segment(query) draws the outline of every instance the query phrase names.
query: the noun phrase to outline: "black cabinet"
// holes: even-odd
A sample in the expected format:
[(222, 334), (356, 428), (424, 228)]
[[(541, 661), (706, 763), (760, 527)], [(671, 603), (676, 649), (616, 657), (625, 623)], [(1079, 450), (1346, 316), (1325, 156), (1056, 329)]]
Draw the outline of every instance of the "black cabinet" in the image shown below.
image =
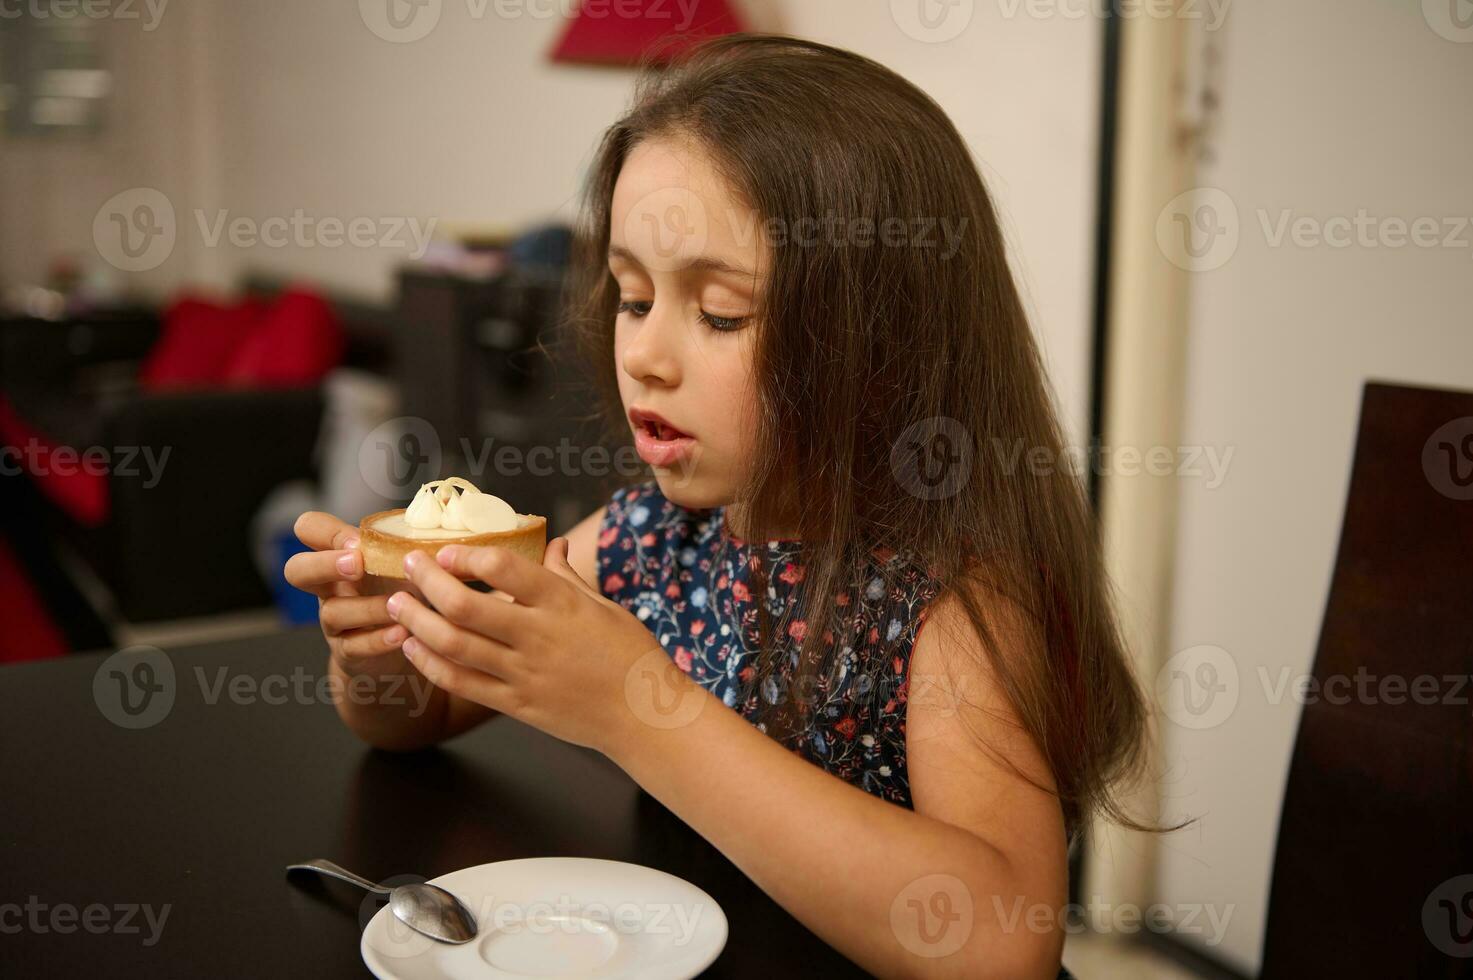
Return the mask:
[(630, 482), (630, 472), (620, 473), (612, 460), (630, 457), (602, 440), (584, 367), (574, 361), (560, 331), (562, 279), (546, 273), (512, 269), (491, 278), (475, 279), (431, 269), (404, 267), (399, 275), (400, 321), (397, 354), (403, 389), (403, 415), (426, 421), (437, 437), (441, 454), (440, 476), (461, 475), (522, 511), (547, 515), (550, 536), (562, 533), (602, 504), (614, 487)]

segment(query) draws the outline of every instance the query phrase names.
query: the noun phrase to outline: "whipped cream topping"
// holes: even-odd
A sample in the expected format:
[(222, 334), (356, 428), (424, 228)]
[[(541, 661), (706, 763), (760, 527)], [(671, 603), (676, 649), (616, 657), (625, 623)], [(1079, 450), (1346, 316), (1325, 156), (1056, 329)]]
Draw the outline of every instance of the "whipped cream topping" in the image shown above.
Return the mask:
[(407, 527), (425, 531), (437, 529), (470, 534), (513, 530), (521, 526), (520, 518), (509, 504), (494, 495), (483, 493), (466, 479), (451, 477), (444, 480), (432, 481), (421, 486), (402, 517)]

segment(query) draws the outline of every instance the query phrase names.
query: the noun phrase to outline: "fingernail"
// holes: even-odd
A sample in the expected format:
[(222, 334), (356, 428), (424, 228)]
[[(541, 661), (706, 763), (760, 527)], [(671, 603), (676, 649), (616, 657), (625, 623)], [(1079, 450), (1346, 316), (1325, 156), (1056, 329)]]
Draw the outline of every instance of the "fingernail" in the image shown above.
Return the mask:
[(347, 575), (351, 575), (355, 573), (357, 568), (358, 555), (354, 552), (337, 557), (336, 566), (340, 573)]
[(413, 660), (419, 655), (419, 643), (417, 638), (410, 636), (403, 642), (402, 649), (405, 654)]
[(348, 539), (344, 542), (344, 547), (347, 549), (358, 549), (361, 540), (355, 536)]
[(412, 571), (420, 560), (422, 553), (416, 550), (408, 552), (404, 559), (404, 566), (407, 571)]
[(448, 545), (440, 548), (436, 554), (436, 560), (442, 566), (448, 567), (459, 554), (459, 546), (453, 545)]
[(408, 630), (402, 626), (395, 626), (389, 630), (384, 634), (384, 638), (387, 644), (391, 646), (398, 646), (403, 644), (408, 637)]
[(395, 592), (387, 599), (386, 606), (388, 612), (391, 617), (397, 620), (400, 607), (401, 607), (405, 593), (403, 592)]

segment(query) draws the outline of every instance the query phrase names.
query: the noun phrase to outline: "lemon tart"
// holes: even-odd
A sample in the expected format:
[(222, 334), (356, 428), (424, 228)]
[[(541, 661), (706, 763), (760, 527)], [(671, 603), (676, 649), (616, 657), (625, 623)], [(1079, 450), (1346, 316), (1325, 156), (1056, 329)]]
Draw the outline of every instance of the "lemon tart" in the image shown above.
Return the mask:
[(546, 518), (538, 515), (519, 514), (501, 498), (482, 492), (466, 479), (451, 477), (422, 485), (408, 507), (377, 512), (364, 517), (358, 527), (366, 575), (398, 579), (406, 578), (403, 565), (406, 554), (419, 549), (432, 557), (442, 545), (502, 546), (541, 565), (546, 544)]

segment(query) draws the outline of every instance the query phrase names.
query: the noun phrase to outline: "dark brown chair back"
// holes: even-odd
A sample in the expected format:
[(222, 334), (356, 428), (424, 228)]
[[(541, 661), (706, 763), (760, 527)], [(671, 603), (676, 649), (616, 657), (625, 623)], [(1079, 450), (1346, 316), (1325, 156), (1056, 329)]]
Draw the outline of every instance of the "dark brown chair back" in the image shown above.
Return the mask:
[(1436, 978), (1473, 977), (1473, 708), (1473, 421), (1473, 394), (1372, 383), (1364, 391), (1353, 469), (1334, 573), (1314, 664), (1311, 700), (1304, 706), (1293, 754), (1276, 848), (1261, 976), (1268, 979), (1316, 977)]

